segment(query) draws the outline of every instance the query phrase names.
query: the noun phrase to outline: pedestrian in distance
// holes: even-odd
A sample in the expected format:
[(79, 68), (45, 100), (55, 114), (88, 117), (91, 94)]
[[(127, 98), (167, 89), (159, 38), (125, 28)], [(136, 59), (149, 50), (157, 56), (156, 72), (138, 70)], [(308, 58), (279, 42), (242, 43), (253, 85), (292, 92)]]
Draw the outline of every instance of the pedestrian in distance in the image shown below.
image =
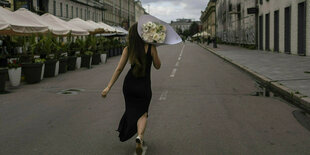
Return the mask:
[[(144, 132), (146, 128), (149, 106), (152, 98), (151, 81), (151, 69), (152, 65), (159, 70), (161, 66), (161, 62), (155, 45), (178, 43), (182, 41), (180, 37), (174, 32), (169, 32), (170, 35), (166, 35), (168, 32), (166, 28), (169, 25), (150, 15), (141, 16), (139, 22), (132, 25), (129, 30), (128, 39), (128, 46), (124, 48), (123, 52), (117, 67), (114, 72), (110, 81), (105, 89), (101, 93), (102, 97), (106, 97), (127, 63), (131, 64), (131, 67), (126, 76), (123, 83), (123, 92), (125, 100), (125, 111), (119, 123), (118, 129), (120, 142), (126, 141), (132, 137), (137, 133), (137, 136), (135, 140), (136, 144), (136, 152), (138, 155), (143, 153)], [(169, 36), (173, 38), (169, 40)]]

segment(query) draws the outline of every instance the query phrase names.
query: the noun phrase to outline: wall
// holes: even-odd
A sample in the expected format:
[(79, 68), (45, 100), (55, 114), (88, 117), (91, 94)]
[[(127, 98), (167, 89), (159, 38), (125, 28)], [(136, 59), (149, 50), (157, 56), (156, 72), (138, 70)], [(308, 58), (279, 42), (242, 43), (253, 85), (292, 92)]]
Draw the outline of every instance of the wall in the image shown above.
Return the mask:
[[(274, 11), (279, 10), (279, 52), (284, 53), (285, 47), (285, 14), (285, 8), (291, 6), (291, 44), (290, 42), (291, 48), (291, 54), (297, 54), (298, 52), (298, 4), (302, 2), (305, 2), (307, 0), (283, 0), (279, 1), (269, 0), (269, 3), (265, 0), (263, 0), (263, 5), (259, 4), (259, 16), (263, 15), (263, 49), (266, 49), (266, 45), (265, 41), (266, 35), (265, 33), (266, 29), (265, 22), (266, 22), (265, 18), (266, 16), (265, 15), (269, 13), (270, 15), (270, 51), (274, 51)], [(310, 14), (309, 16), (310, 9), (309, 2), (307, 2), (306, 5), (307, 10), (306, 21), (307, 26), (306, 27), (306, 55), (310, 55), (310, 33), (309, 35), (310, 29)]]
[[(216, 6), (217, 28), (216, 32), (219, 39), (226, 43), (241, 44), (255, 45), (255, 15), (249, 14), (247, 14), (247, 8), (255, 7), (255, 0), (218, 0)], [(238, 12), (238, 4), (240, 4), (240, 9)], [(230, 9), (229, 11), (230, 7), (231, 5), (231, 11)]]

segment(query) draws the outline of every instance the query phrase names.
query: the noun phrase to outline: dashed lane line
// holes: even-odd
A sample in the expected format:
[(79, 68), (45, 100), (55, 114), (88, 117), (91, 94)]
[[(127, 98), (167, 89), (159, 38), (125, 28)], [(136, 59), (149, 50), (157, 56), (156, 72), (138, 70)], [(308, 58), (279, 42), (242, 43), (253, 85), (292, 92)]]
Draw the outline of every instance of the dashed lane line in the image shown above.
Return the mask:
[(177, 69), (175, 67), (172, 71), (171, 75), (169, 76), (171, 77), (175, 77), (175, 76)]
[(166, 100), (168, 94), (168, 90), (164, 90), (161, 94), (161, 95), (159, 99), (161, 101)]

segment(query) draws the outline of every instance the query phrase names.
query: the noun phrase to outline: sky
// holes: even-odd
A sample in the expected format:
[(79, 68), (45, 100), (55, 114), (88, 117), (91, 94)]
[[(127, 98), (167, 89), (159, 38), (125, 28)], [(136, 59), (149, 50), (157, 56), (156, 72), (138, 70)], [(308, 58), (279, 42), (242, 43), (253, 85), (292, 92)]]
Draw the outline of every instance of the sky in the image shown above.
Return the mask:
[(201, 13), (206, 7), (209, 0), (141, 0), (143, 7), (147, 10), (145, 11), (149, 13), (152, 15), (168, 23), (170, 23), (172, 19), (174, 21), (178, 18), (187, 18), (192, 19), (199, 20)]

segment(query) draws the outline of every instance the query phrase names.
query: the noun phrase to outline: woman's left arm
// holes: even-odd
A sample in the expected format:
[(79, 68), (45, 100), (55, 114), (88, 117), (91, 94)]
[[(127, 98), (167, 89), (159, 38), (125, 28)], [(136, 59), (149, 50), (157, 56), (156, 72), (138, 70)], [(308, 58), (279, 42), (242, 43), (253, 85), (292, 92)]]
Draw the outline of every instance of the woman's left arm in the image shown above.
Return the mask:
[(123, 70), (126, 64), (127, 64), (128, 58), (128, 51), (127, 47), (125, 47), (122, 54), (121, 58), (117, 67), (107, 87), (103, 90), (101, 94), (102, 94), (102, 97), (106, 97), (108, 93), (116, 81)]

